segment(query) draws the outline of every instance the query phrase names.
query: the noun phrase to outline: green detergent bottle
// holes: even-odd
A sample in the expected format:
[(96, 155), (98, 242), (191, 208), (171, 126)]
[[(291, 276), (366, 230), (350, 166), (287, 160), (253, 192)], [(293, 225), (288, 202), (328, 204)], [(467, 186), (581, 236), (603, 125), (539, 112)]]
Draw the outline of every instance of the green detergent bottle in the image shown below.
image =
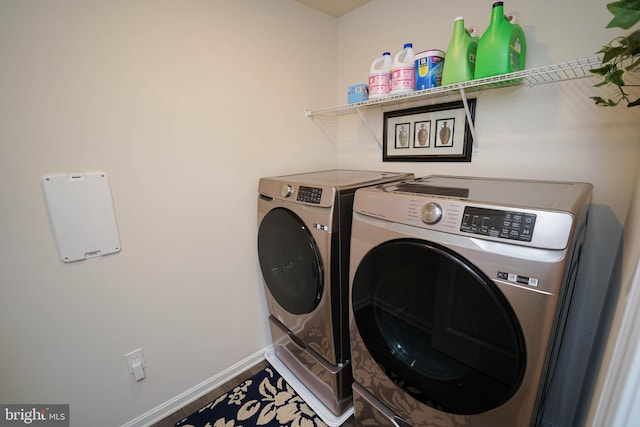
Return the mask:
[(475, 79), (523, 70), (524, 69), (526, 53), (526, 44), (525, 35), (521, 27), (516, 24), (512, 24), (504, 14), (503, 6), (503, 2), (497, 2), (493, 4), (490, 24), (478, 42), (475, 72), (474, 77)]
[(442, 79), (442, 85), (446, 85), (471, 80), (474, 78), (475, 65), (476, 61), (476, 54), (478, 43), (478, 38), (470, 35), (464, 25), (464, 17), (460, 16), (455, 19), (453, 33), (451, 40), (446, 53), (446, 60), (444, 63)]

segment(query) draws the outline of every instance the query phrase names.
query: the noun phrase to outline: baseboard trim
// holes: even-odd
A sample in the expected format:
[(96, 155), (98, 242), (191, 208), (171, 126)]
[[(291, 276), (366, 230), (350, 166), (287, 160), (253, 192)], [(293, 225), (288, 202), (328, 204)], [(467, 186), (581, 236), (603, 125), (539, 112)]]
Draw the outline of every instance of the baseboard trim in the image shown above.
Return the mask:
[(132, 420), (127, 423), (122, 425), (122, 427), (148, 427), (180, 409), (243, 372), (259, 363), (265, 359), (264, 355), (270, 347), (265, 347), (241, 361), (175, 397)]

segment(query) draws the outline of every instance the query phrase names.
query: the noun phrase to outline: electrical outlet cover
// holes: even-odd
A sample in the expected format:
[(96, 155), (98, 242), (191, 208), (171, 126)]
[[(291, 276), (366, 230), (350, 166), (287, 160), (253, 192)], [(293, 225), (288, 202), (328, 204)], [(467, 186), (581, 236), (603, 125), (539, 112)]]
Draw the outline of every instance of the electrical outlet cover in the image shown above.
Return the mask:
[(128, 371), (129, 369), (129, 374), (133, 374), (133, 366), (136, 362), (140, 361), (143, 368), (146, 368), (146, 365), (142, 350), (141, 348), (138, 349), (124, 355), (127, 363)]

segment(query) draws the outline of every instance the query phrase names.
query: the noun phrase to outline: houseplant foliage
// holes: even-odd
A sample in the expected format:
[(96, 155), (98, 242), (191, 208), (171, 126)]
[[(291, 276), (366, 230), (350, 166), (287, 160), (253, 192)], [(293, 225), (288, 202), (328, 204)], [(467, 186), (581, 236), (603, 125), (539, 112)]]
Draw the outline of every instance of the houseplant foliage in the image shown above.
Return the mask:
[[(602, 77), (604, 80), (594, 86), (598, 87), (610, 84), (617, 86), (618, 100), (606, 99), (597, 96), (591, 97), (597, 105), (606, 106), (615, 106), (624, 100), (628, 107), (640, 106), (640, 98), (632, 100), (627, 89), (632, 86), (625, 83), (625, 73), (630, 72), (640, 65), (640, 41), (640, 30), (636, 29), (631, 34), (614, 38), (610, 43), (606, 45), (598, 52), (603, 54), (602, 67), (589, 71)], [(607, 8), (614, 16), (606, 28), (620, 28), (628, 30), (640, 21), (640, 0), (623, 0), (607, 4)]]

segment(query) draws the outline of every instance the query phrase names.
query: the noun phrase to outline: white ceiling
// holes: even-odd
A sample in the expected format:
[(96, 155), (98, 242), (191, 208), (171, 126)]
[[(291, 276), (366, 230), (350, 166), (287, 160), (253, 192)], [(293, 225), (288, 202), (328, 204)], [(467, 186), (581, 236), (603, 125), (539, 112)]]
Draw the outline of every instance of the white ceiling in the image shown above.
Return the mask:
[(328, 14), (335, 17), (339, 17), (351, 11), (368, 2), (370, 0), (294, 0), (310, 7)]

